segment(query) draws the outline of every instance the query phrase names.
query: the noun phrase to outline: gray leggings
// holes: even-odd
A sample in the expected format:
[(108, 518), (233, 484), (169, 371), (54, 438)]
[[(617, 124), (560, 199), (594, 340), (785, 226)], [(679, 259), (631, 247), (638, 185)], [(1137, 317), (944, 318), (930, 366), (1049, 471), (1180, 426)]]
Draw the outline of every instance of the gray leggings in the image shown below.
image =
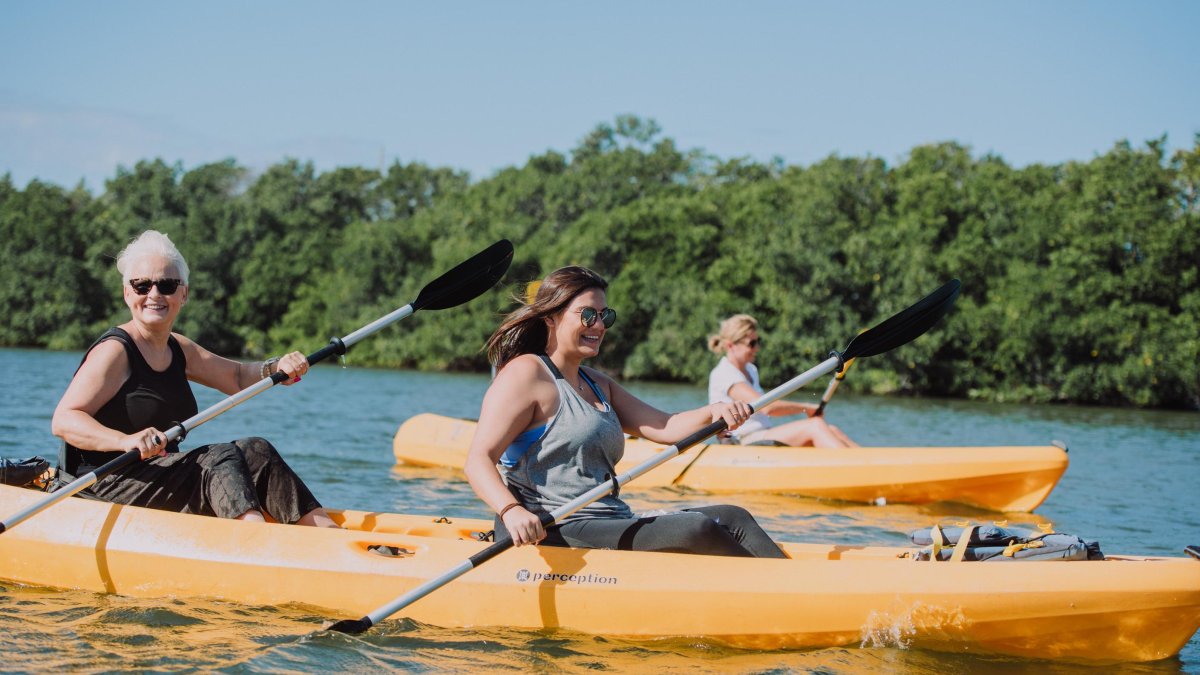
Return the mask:
[[(787, 558), (746, 509), (729, 504), (685, 509), (660, 515), (629, 518), (592, 518), (573, 520), (547, 529), (547, 536), (541, 543), (545, 545), (584, 548), (668, 552), (744, 557)], [(496, 519), (496, 536), (508, 536), (503, 524)]]

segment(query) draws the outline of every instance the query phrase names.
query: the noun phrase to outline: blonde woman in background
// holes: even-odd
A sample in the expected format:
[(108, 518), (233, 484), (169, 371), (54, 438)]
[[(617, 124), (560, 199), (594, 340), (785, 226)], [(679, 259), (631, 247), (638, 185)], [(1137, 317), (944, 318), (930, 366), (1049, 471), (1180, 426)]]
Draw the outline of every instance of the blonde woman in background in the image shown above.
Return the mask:
[[(724, 355), (710, 373), (708, 391), (709, 403), (740, 402), (751, 403), (764, 394), (754, 360), (762, 345), (756, 320), (748, 314), (736, 314), (723, 321), (717, 335), (710, 336), (708, 342), (711, 352)], [(779, 444), (787, 446), (844, 447), (858, 447), (840, 429), (827, 423), (823, 417), (815, 415), (818, 405), (780, 400), (755, 413), (738, 428), (732, 431), (731, 437), (741, 444)], [(770, 417), (794, 416), (803, 414), (810, 417), (776, 425)]]

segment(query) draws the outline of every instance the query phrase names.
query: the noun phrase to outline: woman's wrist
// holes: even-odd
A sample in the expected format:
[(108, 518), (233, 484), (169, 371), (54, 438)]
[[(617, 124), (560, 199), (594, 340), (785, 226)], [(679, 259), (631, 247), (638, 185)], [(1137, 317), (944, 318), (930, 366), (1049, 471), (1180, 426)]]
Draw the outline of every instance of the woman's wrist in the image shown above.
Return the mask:
[(280, 359), (277, 357), (272, 357), (262, 362), (260, 369), (260, 374), (261, 378), (265, 378), (270, 377), (273, 372), (275, 371)]
[(520, 502), (513, 502), (502, 508), (498, 513), (498, 518), (502, 520), (507, 512), (511, 510), (516, 507), (520, 506)]

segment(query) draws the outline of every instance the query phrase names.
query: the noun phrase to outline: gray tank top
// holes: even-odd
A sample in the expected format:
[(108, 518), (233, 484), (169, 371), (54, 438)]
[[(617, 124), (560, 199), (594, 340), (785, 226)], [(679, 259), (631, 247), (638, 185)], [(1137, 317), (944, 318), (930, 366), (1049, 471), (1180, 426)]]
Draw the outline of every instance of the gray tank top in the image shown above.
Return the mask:
[[(500, 467), (510, 489), (526, 508), (539, 515), (557, 509), (598, 485), (610, 481), (615, 474), (614, 466), (623, 457), (625, 437), (618, 418), (611, 405), (590, 379), (585, 377), (604, 406), (604, 411), (599, 410), (577, 393), (547, 357), (542, 354), (541, 359), (554, 377), (560, 401), (558, 410), (548, 422), (542, 436), (531, 444), (514, 467)], [(609, 494), (565, 518), (563, 522), (586, 518), (626, 518), (634, 516), (628, 505), (616, 496)]]

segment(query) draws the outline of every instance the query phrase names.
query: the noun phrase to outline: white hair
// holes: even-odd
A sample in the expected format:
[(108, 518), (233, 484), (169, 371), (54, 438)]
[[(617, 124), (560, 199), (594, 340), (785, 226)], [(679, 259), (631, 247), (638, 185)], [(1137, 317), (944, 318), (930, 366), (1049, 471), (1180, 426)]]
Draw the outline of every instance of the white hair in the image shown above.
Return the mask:
[(124, 283), (130, 280), (130, 274), (134, 261), (151, 256), (158, 256), (166, 259), (178, 270), (182, 283), (188, 285), (189, 271), (188, 266), (182, 255), (171, 241), (167, 235), (155, 230), (147, 230), (140, 235), (127, 245), (117, 258), (117, 269), (121, 272)]

